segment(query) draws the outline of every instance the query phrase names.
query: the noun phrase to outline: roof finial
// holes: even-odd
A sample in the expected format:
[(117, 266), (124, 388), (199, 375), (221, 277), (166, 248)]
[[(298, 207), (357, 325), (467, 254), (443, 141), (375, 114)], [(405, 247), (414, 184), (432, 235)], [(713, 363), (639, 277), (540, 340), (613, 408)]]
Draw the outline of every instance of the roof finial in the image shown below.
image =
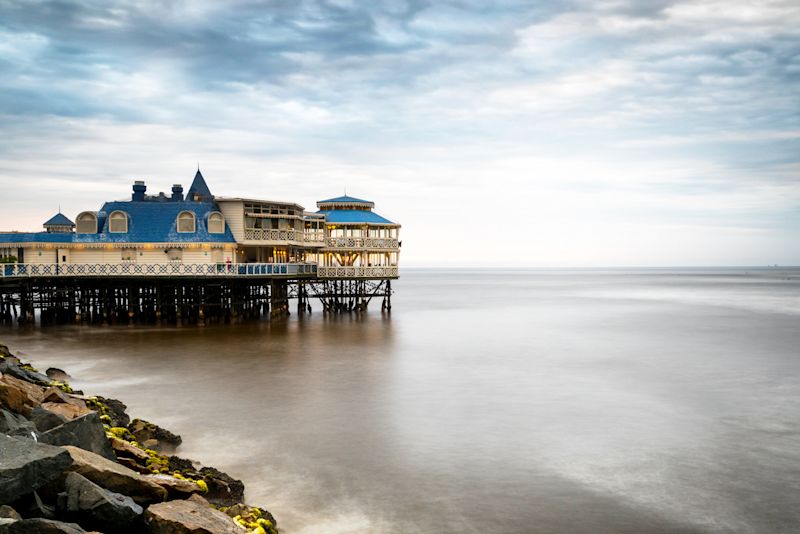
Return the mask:
[(197, 166), (197, 171), (200, 172), (199, 160), (198, 159)]
[(58, 209), (58, 213), (61, 213), (61, 206), (59, 203)]

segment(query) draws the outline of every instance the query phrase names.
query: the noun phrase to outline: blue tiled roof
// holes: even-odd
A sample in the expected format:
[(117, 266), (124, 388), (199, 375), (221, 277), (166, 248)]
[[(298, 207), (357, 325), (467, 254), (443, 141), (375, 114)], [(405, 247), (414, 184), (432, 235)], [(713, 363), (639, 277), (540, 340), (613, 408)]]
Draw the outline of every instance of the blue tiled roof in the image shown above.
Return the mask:
[(186, 200), (194, 200), (195, 196), (198, 195), (205, 201), (209, 201), (213, 200), (213, 196), (210, 191), (199, 169), (198, 169), (191, 185), (186, 195)]
[(65, 226), (72, 226), (75, 224), (71, 220), (59, 212), (51, 218), (46, 222), (45, 221), (44, 226), (54, 225)]
[(350, 210), (321, 210), (316, 213), (325, 214), (327, 222), (334, 223), (362, 223), (385, 224), (396, 224), (373, 212), (361, 210), (352, 209)]
[[(98, 234), (75, 234), (75, 242), (107, 242), (111, 243), (144, 242), (235, 242), (232, 234), (226, 223), (225, 234), (209, 234), (207, 228), (208, 215), (219, 210), (214, 202), (130, 201), (120, 201), (105, 203), (98, 214)], [(128, 233), (108, 233), (108, 217), (115, 211), (122, 211), (128, 215)], [(177, 215), (184, 211), (190, 211), (196, 215), (196, 231), (192, 233), (177, 232)]]
[(342, 196), (325, 200), (317, 201), (321, 204), (334, 203), (359, 203), (370, 204), (373, 202), (345, 195), (346, 196)]
[(0, 243), (65, 243), (72, 242), (73, 233), (60, 233), (38, 232), (31, 233), (21, 232), (8, 232), (6, 233), (0, 233)]

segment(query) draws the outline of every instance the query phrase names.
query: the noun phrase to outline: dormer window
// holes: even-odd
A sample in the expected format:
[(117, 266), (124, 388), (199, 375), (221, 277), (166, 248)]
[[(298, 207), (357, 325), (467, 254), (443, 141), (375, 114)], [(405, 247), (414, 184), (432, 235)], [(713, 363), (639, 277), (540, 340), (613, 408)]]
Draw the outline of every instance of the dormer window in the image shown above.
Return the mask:
[(128, 233), (128, 220), (127, 216), (124, 212), (120, 211), (116, 211), (111, 213), (109, 217), (109, 223), (108, 227), (110, 233)]
[(195, 219), (195, 215), (191, 212), (184, 211), (179, 214), (177, 220), (177, 231), (181, 233), (194, 233), (196, 230)]
[(97, 218), (95, 214), (90, 212), (84, 212), (79, 214), (76, 220), (76, 232), (84, 234), (97, 234)]
[(208, 222), (208, 234), (220, 234), (224, 233), (225, 229), (225, 223), (224, 216), (218, 212), (214, 212), (209, 215)]

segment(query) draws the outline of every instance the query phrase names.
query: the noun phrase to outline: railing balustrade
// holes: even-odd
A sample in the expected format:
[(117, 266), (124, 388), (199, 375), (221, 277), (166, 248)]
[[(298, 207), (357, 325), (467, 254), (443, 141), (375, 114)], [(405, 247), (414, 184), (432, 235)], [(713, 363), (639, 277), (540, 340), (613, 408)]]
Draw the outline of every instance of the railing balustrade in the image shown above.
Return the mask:
[(330, 237), (325, 240), (326, 246), (330, 248), (359, 249), (394, 249), (398, 248), (398, 239), (394, 238), (352, 237)]
[(399, 274), (397, 266), (320, 266), (317, 270), (317, 276), (320, 278), (372, 278), (376, 279), (391, 278), (396, 278)]
[(184, 264), (180, 263), (150, 264), (129, 263), (111, 264), (0, 264), (0, 278), (23, 277), (68, 277), (72, 276), (83, 277), (112, 276), (216, 276), (227, 277), (316, 275), (318, 265), (309, 263), (257, 263), (235, 264), (222, 263), (204, 264)]

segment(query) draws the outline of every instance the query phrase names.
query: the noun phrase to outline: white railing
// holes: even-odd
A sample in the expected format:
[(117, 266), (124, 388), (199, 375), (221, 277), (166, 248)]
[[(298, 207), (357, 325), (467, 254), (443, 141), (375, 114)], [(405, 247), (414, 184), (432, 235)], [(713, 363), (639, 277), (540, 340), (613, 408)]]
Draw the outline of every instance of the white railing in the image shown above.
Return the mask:
[(304, 239), (303, 232), (293, 229), (245, 229), (245, 240), (252, 241), (303, 241)]
[(325, 242), (327, 247), (332, 248), (355, 249), (398, 249), (398, 239), (394, 238), (374, 238), (370, 237), (366, 238), (356, 237), (328, 237)]
[(0, 264), (0, 278), (21, 277), (71, 277), (140, 276), (213, 276), (228, 277), (317, 275), (317, 265), (308, 263), (258, 263), (236, 264), (219, 263), (211, 264), (184, 264), (180, 263), (152, 264), (123, 263), (119, 264)]
[(398, 277), (398, 266), (369, 266), (365, 267), (359, 266), (319, 266), (316, 274), (320, 278), (371, 278), (375, 279), (394, 278)]

